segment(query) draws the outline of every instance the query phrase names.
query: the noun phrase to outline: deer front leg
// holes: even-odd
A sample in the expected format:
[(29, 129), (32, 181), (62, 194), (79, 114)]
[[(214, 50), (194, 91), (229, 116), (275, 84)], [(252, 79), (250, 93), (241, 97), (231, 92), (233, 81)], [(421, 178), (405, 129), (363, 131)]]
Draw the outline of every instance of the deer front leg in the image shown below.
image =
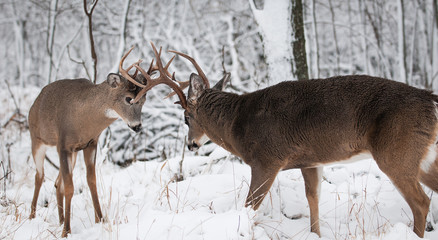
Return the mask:
[(271, 166), (268, 168), (259, 165), (251, 166), (251, 180), (249, 192), (246, 201), (245, 207), (252, 206), (253, 210), (257, 210), (262, 202), (265, 196), (271, 187), (281, 167), (276, 168)]
[(64, 213), (65, 219), (64, 226), (62, 234), (62, 237), (67, 237), (68, 234), (71, 233), (70, 223), (71, 209), (71, 201), (74, 191), (74, 187), (72, 177), (73, 166), (74, 168), (73, 161), (74, 155), (71, 151), (60, 149), (62, 150), (58, 150), (60, 158), (60, 173), (62, 177), (62, 181), (64, 186), (64, 192), (65, 204)]
[(310, 211), (311, 231), (315, 233), (320, 237), (319, 214), (319, 203), (320, 187), (322, 176), (322, 166), (317, 168), (302, 168), (301, 171), (304, 179), (306, 196), (308, 201)]
[(95, 163), (97, 144), (98, 143), (93, 142), (90, 146), (83, 150), (87, 171), (87, 180), (88, 184), (91, 194), (95, 212), (95, 222), (97, 223), (101, 221), (102, 219), (102, 214), (100, 205), (97, 192), (96, 184)]

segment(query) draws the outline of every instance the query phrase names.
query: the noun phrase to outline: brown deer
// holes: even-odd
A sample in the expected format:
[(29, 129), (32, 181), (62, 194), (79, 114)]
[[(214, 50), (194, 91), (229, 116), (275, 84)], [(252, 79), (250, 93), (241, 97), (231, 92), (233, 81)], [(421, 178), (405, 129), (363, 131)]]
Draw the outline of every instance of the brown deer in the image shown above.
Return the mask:
[[(102, 220), (102, 213), (98, 198), (96, 187), (95, 162), (97, 144), (100, 133), (119, 117), (136, 133), (141, 130), (141, 110), (145, 100), (145, 89), (158, 84), (164, 83), (174, 87), (175, 83), (171, 79), (171, 75), (167, 70), (172, 60), (164, 68), (161, 62), (160, 55), (156, 53), (157, 65), (151, 64), (148, 71), (143, 70), (139, 65), (140, 61), (136, 62), (126, 69), (122, 67), (124, 61), (133, 48), (131, 48), (121, 59), (119, 69), (122, 75), (114, 74), (109, 74), (106, 81), (96, 85), (87, 79), (59, 80), (44, 87), (32, 106), (29, 113), (29, 127), (32, 144), (32, 153), (36, 166), (35, 189), (31, 207), (30, 219), (35, 218), (37, 200), (44, 177), (44, 161), (47, 147), (56, 146), (60, 160), (60, 167), (58, 176), (55, 183), (60, 225), (64, 223), (62, 235), (64, 237), (71, 232), (70, 223), (71, 201), (74, 190), (72, 178), (72, 172), (75, 164), (78, 151), (83, 150), (87, 173), (87, 180), (94, 206), (96, 223)], [(137, 75), (137, 71), (131, 76), (128, 72), (133, 66), (142, 73)], [(156, 70), (160, 71), (160, 76), (152, 79), (150, 74)], [(151, 45), (157, 53), (155, 46)]]
[(399, 82), (371, 76), (342, 76), (304, 81), (286, 81), (270, 87), (247, 94), (239, 95), (222, 91), (230, 77), (228, 73), (213, 88), (209, 88), (209, 81), (194, 59), (180, 52), (170, 51), (190, 60), (200, 74), (191, 74), (189, 81), (188, 99), (180, 102), (184, 110), (185, 122), (189, 126), (188, 139), (188, 148), (194, 152), (209, 139), (244, 160), (251, 168), (251, 182), (246, 204), (256, 210), (266, 195), (279, 171), (300, 167), (304, 178), (306, 195), (310, 209), (311, 231), (320, 235), (318, 202), (322, 175), (322, 166), (329, 163), (345, 161), (357, 155), (370, 154), (375, 160), (380, 168), (391, 180), (410, 206), (414, 217), (414, 233), (423, 238), (428, 210), (430, 201), (420, 185), (420, 181), (436, 192), (438, 191), (438, 173), (437, 148), (438, 123), (437, 96), (428, 91), (415, 88)]

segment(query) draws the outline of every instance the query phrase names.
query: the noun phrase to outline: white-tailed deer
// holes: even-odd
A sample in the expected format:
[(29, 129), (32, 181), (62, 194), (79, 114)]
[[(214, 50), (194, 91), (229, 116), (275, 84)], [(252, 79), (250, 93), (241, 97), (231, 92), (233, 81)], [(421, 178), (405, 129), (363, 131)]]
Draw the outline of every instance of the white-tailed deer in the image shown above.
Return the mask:
[[(70, 223), (71, 200), (74, 192), (72, 173), (75, 164), (78, 151), (83, 150), (87, 173), (87, 180), (93, 202), (95, 213), (95, 221), (99, 222), (103, 218), (96, 189), (95, 162), (95, 157), (98, 139), (101, 132), (119, 117), (125, 121), (131, 129), (137, 132), (141, 130), (141, 110), (145, 100), (145, 90), (153, 85), (163, 83), (168, 84), (172, 87), (175, 83), (170, 79), (170, 75), (167, 70), (171, 61), (163, 68), (159, 54), (156, 54), (157, 64), (153, 66), (153, 60), (147, 72), (139, 66), (140, 61), (133, 64), (127, 69), (123, 69), (123, 62), (131, 51), (132, 47), (121, 59), (119, 69), (122, 75), (114, 74), (109, 74), (106, 81), (96, 85), (86, 79), (60, 80), (52, 83), (44, 87), (32, 106), (29, 113), (29, 127), (32, 144), (32, 154), (36, 165), (35, 186), (34, 196), (32, 201), (30, 218), (34, 218), (36, 213), (36, 206), (39, 193), (44, 177), (44, 162), (47, 146), (56, 146), (60, 160), (59, 174), (55, 183), (59, 218), (60, 224), (64, 223), (62, 236), (64, 237), (71, 232)], [(142, 73), (137, 75), (137, 71), (132, 77), (128, 72), (133, 66)], [(160, 71), (160, 76), (153, 79), (149, 75), (156, 70)]]
[(229, 73), (211, 89), (209, 81), (194, 59), (182, 53), (170, 51), (190, 60), (195, 66), (200, 76), (193, 73), (190, 77), (190, 81), (187, 101), (181, 100), (186, 123), (189, 127), (188, 146), (189, 150), (196, 150), (209, 139), (244, 160), (251, 168), (251, 183), (245, 206), (251, 206), (257, 210), (279, 171), (300, 167), (304, 178), (306, 194), (310, 209), (311, 231), (320, 235), (318, 204), (323, 164), (345, 161), (358, 154), (370, 154), (375, 160), (380, 168), (391, 180), (410, 206), (414, 217), (414, 233), (423, 238), (430, 201), (421, 186), (420, 181), (437, 193), (438, 185), (437, 138), (438, 132), (437, 107), (438, 97), (430, 92), (412, 87), (395, 81), (369, 76), (342, 76), (304, 81), (287, 81), (267, 88), (243, 95), (239, 95), (222, 91), (230, 77)]

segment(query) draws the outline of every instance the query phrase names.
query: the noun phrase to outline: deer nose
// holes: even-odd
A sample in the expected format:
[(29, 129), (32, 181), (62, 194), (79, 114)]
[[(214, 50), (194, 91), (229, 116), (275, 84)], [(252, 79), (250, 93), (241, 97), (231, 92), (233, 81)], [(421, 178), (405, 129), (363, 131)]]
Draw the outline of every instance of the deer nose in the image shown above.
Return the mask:
[(132, 130), (136, 132), (140, 132), (142, 128), (142, 126), (143, 125), (139, 124), (134, 126), (129, 126)]
[(194, 141), (192, 143), (188, 144), (188, 149), (191, 151), (196, 151), (200, 148), (199, 147)]

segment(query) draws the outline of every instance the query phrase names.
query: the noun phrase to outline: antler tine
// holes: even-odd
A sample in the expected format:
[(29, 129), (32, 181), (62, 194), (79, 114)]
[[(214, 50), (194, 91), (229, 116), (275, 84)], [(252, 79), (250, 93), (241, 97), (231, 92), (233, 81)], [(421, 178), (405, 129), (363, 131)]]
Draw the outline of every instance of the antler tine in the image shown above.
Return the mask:
[(156, 67), (157, 65), (159, 72), (160, 70), (160, 75), (163, 71), (163, 67), (160, 56), (161, 56), (162, 48), (163, 47), (160, 47), (160, 51), (158, 53), (157, 50), (154, 44), (151, 41), (151, 45), (153, 49), (155, 56), (157, 60), (156, 63)]
[[(123, 70), (123, 64), (128, 55), (129, 55), (134, 48), (136, 46), (134, 46), (123, 55), (119, 63), (119, 70), (121, 74), (124, 78), (128, 80), (134, 84), (142, 88), (146, 87), (147, 86), (139, 83), (130, 76), (128, 72), (136, 63), (133, 64), (125, 70), (124, 68)], [(137, 63), (137, 64), (141, 62), (141, 60), (140, 59)]]
[[(154, 54), (157, 59), (157, 63), (154, 66), (152, 61), (148, 71), (149, 75), (150, 74), (154, 71), (158, 70), (161, 72), (159, 73), (163, 72), (168, 75), (166, 76), (172, 77), (172, 75), (168, 70), (169, 67), (173, 60), (174, 60), (175, 56), (172, 57), (167, 64), (163, 67), (162, 66), (161, 57), (162, 47), (160, 47), (159, 53), (156, 49), (155, 45), (151, 42), (152, 47), (154, 51)], [(160, 65), (164, 70), (165, 71), (160, 71)]]
[(168, 68), (174, 59), (175, 59), (176, 55), (174, 55), (169, 61), (164, 68), (168, 73)]
[(132, 77), (135, 79), (138, 73), (138, 70), (136, 69)]
[(210, 88), (209, 80), (208, 79), (200, 67), (194, 59), (186, 54), (173, 50), (170, 50), (168, 51), (179, 55), (189, 60), (195, 67), (198, 72), (198, 73), (203, 80), (208, 90), (209, 87)]
[[(190, 84), (190, 81), (176, 81), (179, 85), (181, 89), (182, 90), (186, 89)], [(176, 94), (177, 94), (176, 92), (172, 92), (168, 94), (165, 98), (169, 98), (175, 95)]]
[(154, 69), (154, 64), (153, 66), (154, 60), (153, 58), (150, 64), (149, 68), (147, 72), (149, 75), (154, 71), (157, 69)]
[[(175, 56), (173, 56), (166, 65), (165, 67), (164, 65), (164, 70), (165, 74), (173, 79), (173, 74), (170, 74), (170, 72), (168, 70), (169, 67), (173, 60), (174, 60)], [(148, 74), (152, 74), (153, 71), (159, 70), (158, 66), (153, 64), (154, 62), (154, 58), (151, 63), (147, 72)]]

